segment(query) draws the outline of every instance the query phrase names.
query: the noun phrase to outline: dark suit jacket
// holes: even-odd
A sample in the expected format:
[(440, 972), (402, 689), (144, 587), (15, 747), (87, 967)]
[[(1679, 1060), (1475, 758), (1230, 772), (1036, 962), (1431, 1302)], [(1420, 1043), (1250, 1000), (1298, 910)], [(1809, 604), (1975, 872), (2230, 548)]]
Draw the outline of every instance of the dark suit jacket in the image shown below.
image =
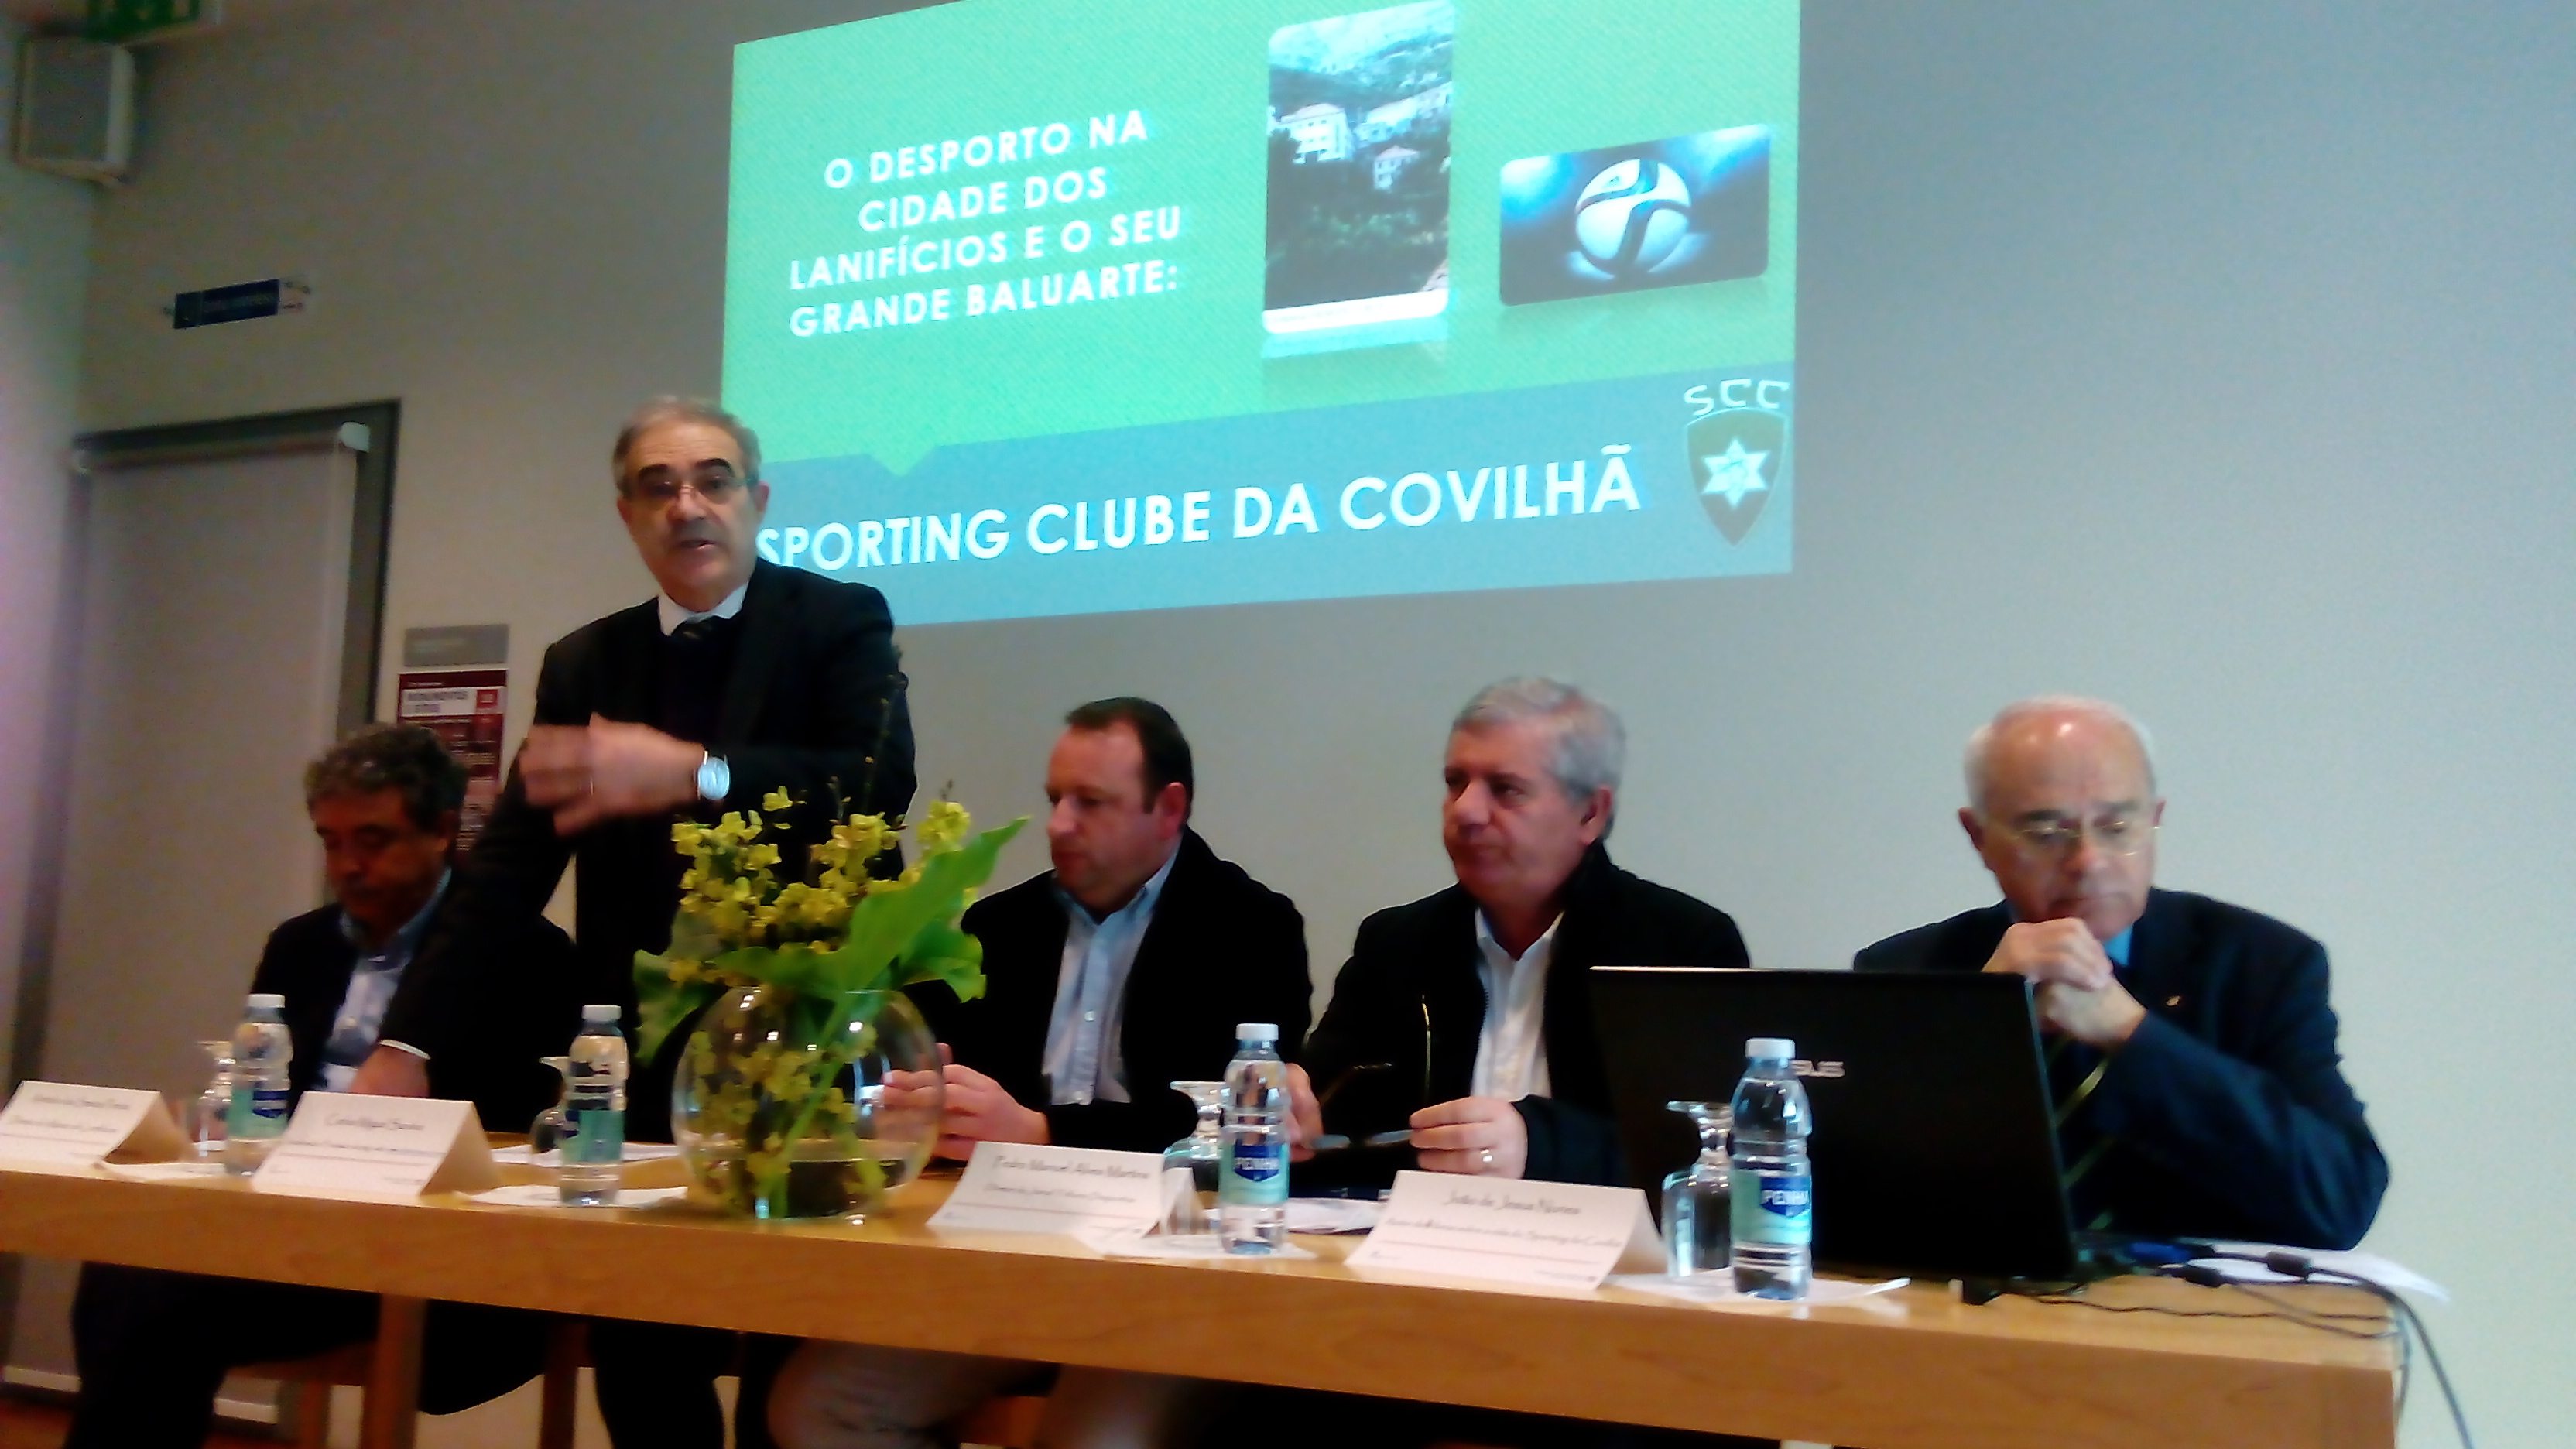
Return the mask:
[[(543, 987), (520, 1000), (518, 1009), (491, 1022), (491, 1029), (432, 1061), (429, 1072), (434, 1096), (473, 1101), (487, 1131), (523, 1132), (536, 1114), (558, 1098), (561, 1079), (538, 1059), (561, 1051), (578, 1025), (579, 1001), (569, 992), (572, 943), (558, 927), (538, 916), (495, 940), (511, 974), (533, 983), (558, 983), (548, 995)], [(320, 1085), (325, 1047), (354, 969), (358, 949), (340, 929), (341, 909), (333, 905), (289, 919), (271, 933), (249, 990), (282, 995), (293, 1049), (289, 1089), (296, 1098)], [(452, 907), (453, 891), (437, 908), (442, 914)]]
[[(731, 764), (730, 795), (706, 814), (757, 808), (762, 796), (781, 787), (806, 798), (778, 843), (789, 852), (782, 875), (801, 867), (799, 845), (826, 838), (835, 782), (844, 812), (901, 812), (914, 792), (913, 742), (888, 606), (874, 588), (757, 563), (737, 623), (738, 641), (710, 750)], [(524, 986), (475, 938), (541, 914), (569, 861), (575, 869), (578, 994), (587, 1002), (621, 1002), (630, 1039), (636, 1026), (632, 957), (667, 947), (679, 873), (667, 816), (607, 821), (571, 840), (557, 835), (551, 815), (528, 804), (516, 763), (472, 854), (459, 870), (440, 928), (429, 932), (388, 1013), (383, 1035), (439, 1055), (463, 1048)], [(548, 648), (537, 683), (536, 723), (584, 725), (594, 713), (614, 721), (656, 722), (662, 641), (654, 600), (585, 625)], [(641, 1141), (665, 1136), (672, 1052), (655, 1064), (638, 1064), (629, 1103), (628, 1132)]]
[[(1306, 1049), (1306, 1064), (1319, 1092), (1331, 1089), (1352, 1067), (1387, 1062), (1393, 1070), (1353, 1082), (1336, 1101), (1331, 1128), (1358, 1136), (1399, 1126), (1418, 1107), (1468, 1096), (1486, 1007), (1476, 940), (1476, 902), (1456, 885), (1421, 900), (1375, 913), (1362, 923), (1325, 1015)], [(1740, 933), (1728, 914), (1680, 892), (1651, 883), (1615, 866), (1597, 845), (1569, 879), (1548, 969), (1542, 1026), (1552, 1094), (1517, 1103), (1529, 1132), (1528, 1178), (1619, 1185), (1625, 1180), (1588, 984), (1588, 969), (1600, 964), (1744, 967), (1750, 964)]]
[(1137, 951), (1121, 1005), (1121, 1068), (1132, 1102), (1052, 1105), (1042, 1063), (1069, 922), (1049, 871), (983, 900), (966, 912), (963, 925), (983, 944), (986, 995), (963, 1005), (943, 983), (917, 987), (913, 996), (958, 1061), (996, 1079), (1022, 1105), (1044, 1110), (1057, 1145), (1158, 1152), (1191, 1132), (1196, 1115), (1187, 1098), (1167, 1088), (1174, 1080), (1220, 1080), (1236, 1050), (1235, 1026), (1248, 1021), (1276, 1022), (1291, 1059), (1309, 1021), (1311, 986), (1301, 915), (1293, 903), (1214, 854), (1196, 831), (1187, 831)]
[[(2279, 1242), (2308, 1247), (2349, 1248), (2365, 1235), (2387, 1184), (2388, 1168), (2341, 1071), (2322, 944), (2277, 920), (2199, 895), (2155, 889), (2131, 939), (2129, 962), (2117, 975), (2149, 1014), (2130, 1041), (2113, 1055), (2096, 1093), (2066, 1130), (2070, 1165), (2092, 1139), (2107, 1133), (2116, 1142), (2073, 1191), (2079, 1227), (2106, 1209), (2119, 1231)], [(2012, 921), (2001, 903), (1879, 941), (1856, 956), (1859, 970), (1980, 971)]]

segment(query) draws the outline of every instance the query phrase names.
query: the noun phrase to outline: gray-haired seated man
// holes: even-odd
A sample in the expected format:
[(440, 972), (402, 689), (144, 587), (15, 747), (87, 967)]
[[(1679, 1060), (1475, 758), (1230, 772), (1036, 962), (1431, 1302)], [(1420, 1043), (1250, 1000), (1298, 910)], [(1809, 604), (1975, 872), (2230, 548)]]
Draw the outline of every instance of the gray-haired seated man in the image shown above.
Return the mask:
[[(377, 1026), (420, 938), (443, 906), (466, 775), (435, 734), (417, 726), (374, 725), (358, 731), (310, 764), (304, 791), (336, 903), (284, 922), (270, 936), (249, 990), (280, 994), (293, 1047), (290, 1091), (343, 1090), (376, 1044)], [(75, 1356), (82, 1390), (65, 1444), (71, 1449), (178, 1449), (204, 1442), (221, 1381), (237, 1365), (301, 1357), (372, 1338), (378, 1325), (375, 1295), (92, 1263), (82, 1267), (73, 1313)], [(437, 1302), (429, 1308), (420, 1400), (428, 1413), (452, 1413), (510, 1391), (542, 1369), (548, 1317), (522, 1311)], [(473, 1101), (487, 1126), (518, 1127), (553, 1098), (555, 1076), (538, 1061), (573, 1035), (577, 1002), (525, 1001), (526, 1009), (495, 1018), (481, 1050), (431, 1064), (433, 1094)], [(571, 945), (559, 928), (534, 917), (488, 945), (537, 982), (563, 979)]]
[(1454, 719), (1443, 757), (1442, 840), (1456, 883), (1418, 901), (1380, 911), (1365, 920), (1292, 1083), (1305, 1132), (1325, 1130), (1315, 1093), (1335, 1094), (1334, 1130), (1356, 1138), (1409, 1127), (1412, 1143), (1380, 1167), (1618, 1185), (1624, 1177), (1584, 972), (1597, 963), (1634, 963), (1742, 967), (1750, 963), (1738, 929), (1726, 912), (1615, 866), (1606, 847), (1624, 764), (1625, 734), (1616, 715), (1575, 687), (1551, 680), (1522, 677), (1482, 689)]

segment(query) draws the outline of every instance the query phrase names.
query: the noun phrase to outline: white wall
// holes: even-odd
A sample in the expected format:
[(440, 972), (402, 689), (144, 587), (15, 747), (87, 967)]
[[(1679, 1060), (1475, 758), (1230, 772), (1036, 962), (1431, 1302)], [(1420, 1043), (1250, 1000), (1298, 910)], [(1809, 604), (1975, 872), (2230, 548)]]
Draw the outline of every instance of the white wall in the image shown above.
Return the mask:
[[(1054, 713), (1080, 698), (1133, 690), (1169, 702), (1201, 747), (1206, 832), (1308, 909), (1314, 955), (1329, 970), (1361, 912), (1440, 884), (1434, 761), (1446, 713), (1484, 679), (1526, 669), (1568, 672), (1625, 708), (1637, 746), (1617, 847), (1625, 862), (1734, 910), (1764, 964), (1832, 965), (1875, 936), (1991, 898), (1951, 821), (1958, 739), (2007, 697), (2068, 688), (2120, 698), (2159, 727), (2171, 793), (2164, 878), (2279, 913), (2333, 947), (2348, 1058), (2397, 1171), (2373, 1245), (2453, 1284), (2460, 1301), (2434, 1318), (2489, 1445), (2553, 1445), (2576, 1418), (2570, 1180), (2576, 786), (2567, 761), (2576, 654), (2575, 313), (2576, 11), (2413, 2), (2073, 6), (2032, 0), (1967, 7), (1811, 6), (1803, 135), (1800, 560), (1789, 578), (1203, 611), (906, 630), (924, 778), (995, 817), (1031, 808)], [(177, 421), (380, 397), (404, 403), (387, 626), (507, 620), (523, 691), (543, 641), (648, 589), (612, 521), (601, 458), (613, 422), (640, 395), (716, 384), (730, 42), (861, 14), (861, 4), (465, 0), (339, 7), (152, 58), (143, 180), (101, 206), (85, 400), (94, 426)], [(172, 334), (156, 309), (173, 291), (302, 269), (321, 291), (312, 317)], [(2408, 1438), (2441, 1442), (2426, 1384)]]
[[(14, 1019), (27, 918), (31, 864), (41, 855), (31, 831), (37, 817), (58, 602), (62, 591), (69, 494), (68, 451), (74, 428), (94, 188), (90, 184), (38, 173), (0, 159), (0, 521), (0, 674), (0, 1040)], [(20, 26), (0, 18), (0, 49), (6, 52), (5, 73), (0, 73), (0, 118), (15, 116)]]

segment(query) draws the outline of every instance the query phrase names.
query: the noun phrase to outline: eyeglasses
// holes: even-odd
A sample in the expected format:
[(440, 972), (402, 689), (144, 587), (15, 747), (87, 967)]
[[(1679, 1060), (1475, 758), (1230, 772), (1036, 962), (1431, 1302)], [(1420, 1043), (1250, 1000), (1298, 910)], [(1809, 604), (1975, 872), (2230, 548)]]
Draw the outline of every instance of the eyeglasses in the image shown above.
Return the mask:
[(700, 469), (685, 477), (661, 471), (652, 471), (629, 481), (624, 490), (628, 496), (658, 508), (675, 503), (683, 492), (693, 492), (707, 505), (722, 505), (734, 498), (746, 485), (729, 468), (715, 466)]
[(2089, 821), (2066, 817), (2043, 816), (2005, 824), (2000, 828), (2027, 857), (2063, 859), (2074, 855), (2088, 835), (2098, 850), (2109, 856), (2132, 857), (2142, 851), (2153, 837), (2157, 826), (2148, 814), (2124, 812), (2095, 817)]

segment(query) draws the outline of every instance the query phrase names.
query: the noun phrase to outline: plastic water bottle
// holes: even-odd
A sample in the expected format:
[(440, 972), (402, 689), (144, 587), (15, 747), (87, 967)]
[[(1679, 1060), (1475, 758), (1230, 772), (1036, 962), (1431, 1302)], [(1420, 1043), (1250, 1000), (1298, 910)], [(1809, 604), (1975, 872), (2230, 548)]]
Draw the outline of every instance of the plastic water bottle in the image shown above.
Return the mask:
[(291, 1036), (281, 1017), (285, 998), (274, 993), (250, 993), (245, 1016), (234, 1034), (231, 1096), (225, 1124), (224, 1164), (228, 1173), (251, 1174), (260, 1167), (285, 1129), (288, 1117), (289, 1079), (293, 1052)]
[(1807, 1296), (1812, 1270), (1812, 1177), (1807, 1145), (1812, 1123), (1809, 1101), (1793, 1070), (1794, 1043), (1788, 1039), (1756, 1038), (1746, 1042), (1747, 1069), (1732, 1099), (1731, 1162), (1731, 1267), (1737, 1292), (1772, 1299), (1797, 1300)]
[(583, 1007), (583, 1025), (570, 1046), (569, 1086), (565, 1107), (569, 1131), (559, 1150), (559, 1200), (568, 1205), (593, 1206), (614, 1205), (620, 1185), (629, 1062), (627, 1046), (619, 1027), (620, 1008), (613, 1004), (594, 1004)]
[(1266, 1254), (1285, 1245), (1285, 1205), (1288, 1193), (1289, 1094), (1287, 1068), (1275, 1049), (1279, 1031), (1274, 1023), (1241, 1023), (1237, 1028), (1239, 1050), (1228, 1068), (1222, 1166), (1219, 1184), (1220, 1234), (1227, 1253)]

